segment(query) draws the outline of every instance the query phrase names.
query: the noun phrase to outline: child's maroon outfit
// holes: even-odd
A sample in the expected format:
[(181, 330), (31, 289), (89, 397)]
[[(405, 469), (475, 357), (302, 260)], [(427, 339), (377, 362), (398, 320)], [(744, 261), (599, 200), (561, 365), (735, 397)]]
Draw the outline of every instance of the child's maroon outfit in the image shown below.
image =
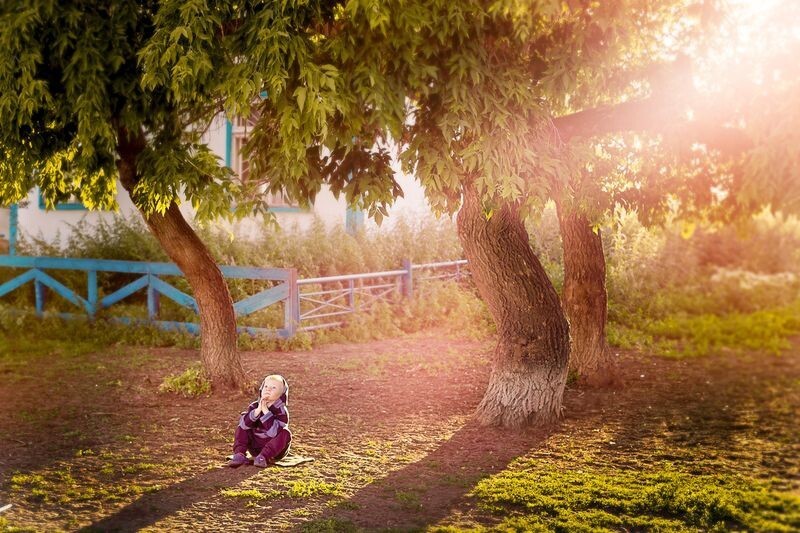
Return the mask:
[[(292, 435), (288, 428), (289, 417), (287, 405), (288, 401), (288, 384), (284, 378), (284, 393), (269, 407), (267, 412), (255, 417), (254, 409), (260, 404), (258, 399), (250, 404), (245, 412), (243, 412), (235, 432), (233, 450), (235, 454), (239, 453), (243, 454), (248, 450), (253, 457), (261, 455), (268, 460), (279, 460), (287, 454), (290, 446)], [(262, 382), (259, 392), (259, 400), (261, 395)]]

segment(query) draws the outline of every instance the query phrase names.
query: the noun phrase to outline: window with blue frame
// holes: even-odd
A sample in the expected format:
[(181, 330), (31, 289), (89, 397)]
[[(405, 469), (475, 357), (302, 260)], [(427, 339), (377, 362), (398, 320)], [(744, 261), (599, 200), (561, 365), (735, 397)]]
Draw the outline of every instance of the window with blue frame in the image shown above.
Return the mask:
[[(257, 116), (255, 113), (248, 118), (237, 118), (232, 121), (227, 121), (226, 136), (226, 165), (234, 171), (244, 182), (249, 178), (249, 160), (243, 156), (243, 150), (247, 140), (248, 133), (256, 122)], [(270, 207), (270, 211), (277, 212), (301, 212), (306, 211), (296, 203), (291, 203), (282, 192), (266, 194), (265, 200)]]
[[(72, 195), (68, 201), (64, 202), (59, 202), (55, 204), (55, 210), (89, 210), (81, 201), (76, 195)], [(41, 192), (42, 191), (38, 191), (38, 201), (40, 209), (45, 210), (46, 206), (45, 201)]]

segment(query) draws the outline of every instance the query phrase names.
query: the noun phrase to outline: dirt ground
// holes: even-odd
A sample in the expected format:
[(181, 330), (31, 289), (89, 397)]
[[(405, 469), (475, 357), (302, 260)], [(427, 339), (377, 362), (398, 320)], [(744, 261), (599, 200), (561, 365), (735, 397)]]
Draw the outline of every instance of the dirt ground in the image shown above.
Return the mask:
[[(357, 528), (411, 530), (439, 524), (490, 523), (496, 518), (482, 513), (469, 493), (477, 480), (502, 470), (517, 457), (552, 453), (560, 447), (585, 441), (625, 460), (657, 454), (646, 443), (655, 434), (747, 471), (757, 460), (761, 476), (782, 479), (786, 490), (800, 494), (800, 448), (797, 424), (800, 404), (800, 343), (781, 356), (725, 355), (682, 361), (662, 359), (636, 353), (619, 353), (618, 360), (625, 385), (612, 391), (567, 388), (563, 421), (555, 428), (515, 433), (477, 426), (470, 416), (485, 389), (493, 343), (451, 337), (437, 330), (404, 337), (361, 344), (328, 345), (307, 352), (244, 352), (243, 363), (254, 380), (268, 373), (281, 373), (288, 379), (294, 453), (315, 457), (313, 462), (291, 468), (221, 467), (230, 448), (238, 414), (252, 398), (245, 395), (184, 398), (156, 391), (165, 375), (181, 371), (198, 357), (195, 351), (114, 346), (102, 352), (67, 356), (56, 350), (25, 364), (0, 366), (0, 506), (14, 504), (0, 516), (0, 529), (112, 531), (280, 531), (352, 523)], [(748, 450), (747, 440), (761, 435), (757, 450)]]

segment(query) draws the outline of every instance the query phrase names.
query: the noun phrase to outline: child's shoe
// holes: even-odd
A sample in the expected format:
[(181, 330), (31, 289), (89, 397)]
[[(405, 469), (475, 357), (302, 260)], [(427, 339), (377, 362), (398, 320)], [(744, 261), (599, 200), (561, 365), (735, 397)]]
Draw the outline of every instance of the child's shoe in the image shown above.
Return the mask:
[(274, 464), (274, 459), (270, 458), (266, 458), (262, 455), (257, 455), (254, 460), (254, 466), (262, 468), (266, 467), (270, 465)]
[(242, 453), (235, 453), (226, 465), (232, 468), (236, 468), (245, 464), (249, 462), (246, 456)]

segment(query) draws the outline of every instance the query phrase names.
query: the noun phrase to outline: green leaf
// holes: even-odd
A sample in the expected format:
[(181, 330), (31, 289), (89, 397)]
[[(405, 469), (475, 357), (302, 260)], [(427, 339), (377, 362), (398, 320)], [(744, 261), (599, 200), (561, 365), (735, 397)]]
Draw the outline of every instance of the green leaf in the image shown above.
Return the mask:
[(294, 93), (295, 99), (296, 97), (297, 104), (301, 112), (303, 111), (306, 98), (307, 91), (306, 87), (298, 87)]

